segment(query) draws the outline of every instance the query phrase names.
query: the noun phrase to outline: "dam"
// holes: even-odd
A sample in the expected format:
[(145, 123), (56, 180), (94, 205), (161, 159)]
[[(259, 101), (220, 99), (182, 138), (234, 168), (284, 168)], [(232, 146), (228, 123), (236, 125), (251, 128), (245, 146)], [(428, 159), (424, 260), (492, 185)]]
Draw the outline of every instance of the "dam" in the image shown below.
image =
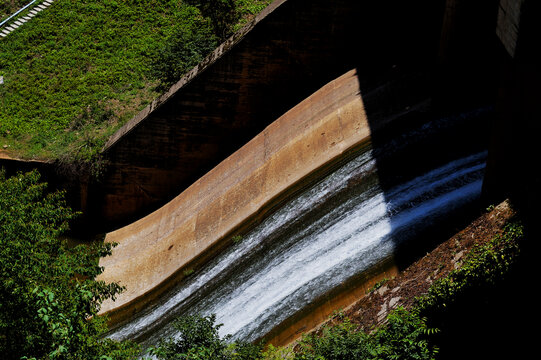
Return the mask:
[[(490, 143), (489, 128), (502, 114), (494, 75), (499, 64), (489, 58), (504, 59), (512, 72), (522, 52), (511, 36), (502, 45), (495, 32), (497, 15), (508, 2), (493, 0), (470, 6), (467, 1), (421, 1), (392, 8), (393, 1), (372, 6), (362, 1), (339, 1), (331, 7), (326, 1), (279, 0), (201, 63), (112, 137), (102, 152), (110, 167), (101, 182), (81, 184), (80, 205), (89, 215), (88, 222), (107, 229), (106, 241), (119, 243), (112, 256), (99, 261), (105, 270), (99, 280), (120, 282), (127, 290), (114, 301), (103, 304), (102, 311), (112, 318), (111, 339), (131, 339), (149, 346), (173, 332), (169, 323), (177, 316), (190, 313), (216, 314), (224, 332), (242, 340), (277, 339), (275, 344), (288, 344), (313, 327), (383, 277), (392, 276), (429, 249), (477, 211), (487, 184), (501, 196), (499, 174), (505, 173), (514, 160), (527, 158)], [(507, 122), (502, 121), (497, 135), (506, 139)], [(512, 114), (515, 104), (505, 103)]]
[[(369, 280), (374, 269), (388, 267), (389, 262), (396, 263), (397, 251), (414, 242), (418, 250), (426, 248), (422, 234), (433, 231), (435, 226), (444, 226), (444, 219), (468, 208), (479, 200), (487, 151), (481, 151), (457, 159), (383, 191), (378, 179), (374, 150), (369, 142), (349, 161), (291, 198), (208, 263), (194, 271), (182, 282), (160, 297), (159, 301), (114, 330), (110, 336), (115, 339), (130, 339), (154, 346), (159, 338), (176, 335), (168, 325), (176, 316), (196, 313), (205, 315), (216, 314), (218, 323), (223, 323), (222, 335), (232, 334), (234, 339), (253, 341), (263, 337), (280, 324), (317, 302), (326, 300), (337, 287), (353, 288), (357, 283)], [(414, 137), (431, 136), (457, 120), (453, 118), (437, 120), (405, 135), (402, 143), (391, 143), (379, 149), (391, 158), (393, 152), (406, 151), (405, 146), (414, 143)]]
[[(223, 332), (238, 339), (254, 341), (264, 337), (322, 303), (332, 301), (336, 293), (364, 288), (378, 276), (395, 273), (400, 266), (426, 249), (456, 224), (455, 219), (478, 207), (487, 155), (487, 141), (479, 141), (495, 109), (489, 105), (446, 116), (429, 111), (425, 100), (414, 106), (414, 110), (389, 114), (369, 126), (365, 108), (375, 94), (361, 91), (357, 70), (353, 69), (327, 84), (279, 118), (249, 142), (163, 207), (134, 223), (107, 234), (105, 241), (118, 243), (111, 257), (102, 258), (100, 264), (105, 269), (99, 280), (119, 282), (128, 289), (115, 300), (104, 303), (102, 309), (114, 322), (111, 338), (136, 340), (150, 346), (165, 336), (172, 336), (171, 321), (183, 314), (215, 314)], [(329, 315), (330, 307), (309, 321), (317, 323)], [(285, 345), (297, 336), (280, 334)]]
[[(344, 1), (332, 6), (316, 3), (275, 1), (259, 18), (223, 45), (111, 138), (103, 152), (115, 164), (107, 190), (100, 190), (108, 203), (104, 215), (114, 221), (147, 208), (148, 215), (108, 233), (104, 241), (119, 243), (112, 255), (99, 261), (105, 269), (99, 280), (120, 282), (127, 290), (114, 301), (103, 303), (102, 312), (109, 314), (113, 328), (109, 336), (115, 339), (132, 339), (150, 346), (172, 331), (170, 322), (178, 315), (195, 313), (216, 314), (224, 334), (252, 341), (270, 336), (285, 345), (326, 318), (337, 304), (329, 305), (332, 299), (357, 295), (382, 274), (393, 274), (452, 230), (469, 212), (479, 208), (488, 146), (487, 129), (496, 112), (489, 92), (494, 82), (484, 81), (462, 89), (464, 93), (449, 98), (449, 92), (458, 90), (455, 82), (478, 70), (480, 75), (490, 72), (491, 66), (473, 67), (443, 85), (444, 75), (433, 67), (439, 42), (441, 59), (448, 60), (459, 51), (451, 40), (442, 42), (453, 29), (456, 8), (422, 2), (406, 9), (398, 6), (385, 21), (382, 7)], [(315, 42), (325, 39), (319, 51), (322, 57), (297, 74), (290, 64), (292, 53), (286, 55), (290, 84), (279, 74), (271, 96), (283, 110), (255, 100), (260, 83), (251, 81), (246, 89), (237, 71), (255, 65), (253, 56), (264, 55), (256, 65), (272, 70), (280, 61), (250, 47), (252, 37), (266, 37), (277, 28), (273, 26), (314, 11), (318, 18), (332, 9), (332, 35), (329, 39), (306, 23)], [(225, 126), (224, 120), (233, 120), (225, 132), (236, 142), (235, 128), (251, 114), (259, 124), (243, 134), (251, 139), (158, 209), (148, 213), (148, 193), (167, 192), (196, 175), (188, 164), (211, 164), (202, 158), (232, 146), (220, 147), (203, 142), (191, 148), (189, 134), (204, 131), (193, 127), (195, 119), (205, 119), (202, 124)], [(387, 44), (368, 42), (364, 56), (351, 51), (351, 36), (336, 42), (336, 36), (347, 34), (355, 22), (354, 14), (367, 19), (366, 28), (384, 20)], [(226, 91), (219, 109), (204, 106), (207, 87), (217, 81), (221, 91)], [(485, 30), (472, 34), (467, 27), (460, 33), (471, 41), (484, 40)], [(485, 58), (494, 53), (492, 40), (476, 51)], [(425, 4), (434, 16), (429, 22), (416, 10)], [(405, 49), (408, 36), (417, 36), (412, 52)], [(445, 76), (457, 70), (443, 60)], [(293, 323), (304, 323), (302, 327), (280, 331)], [(296, 40), (288, 45), (308, 49)], [(307, 76), (301, 90), (298, 75)], [(145, 150), (141, 157), (133, 157), (133, 151)], [(401, 28), (414, 19), (420, 20), (413, 26)], [(156, 141), (157, 146), (148, 148), (149, 138)], [(247, 109), (255, 104), (262, 109)], [(165, 168), (156, 164), (167, 161)]]

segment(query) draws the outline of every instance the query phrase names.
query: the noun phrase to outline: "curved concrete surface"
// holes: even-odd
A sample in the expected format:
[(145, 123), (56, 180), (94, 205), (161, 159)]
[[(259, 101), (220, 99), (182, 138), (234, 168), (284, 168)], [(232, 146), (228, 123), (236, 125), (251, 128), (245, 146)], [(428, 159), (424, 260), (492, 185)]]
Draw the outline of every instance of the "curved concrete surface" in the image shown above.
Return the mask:
[(351, 70), (323, 87), (270, 125), (252, 140), (217, 166), (162, 208), (132, 224), (107, 234), (105, 241), (118, 243), (111, 256), (101, 259), (100, 264), (105, 269), (99, 280), (118, 282), (127, 288), (114, 303), (110, 301), (103, 304), (102, 311), (110, 314), (114, 323), (136, 311), (144, 304), (181, 277), (183, 269), (190, 269), (201, 254), (217, 246), (237, 231), (252, 218), (294, 185), (368, 139), (370, 132), (355, 70)]

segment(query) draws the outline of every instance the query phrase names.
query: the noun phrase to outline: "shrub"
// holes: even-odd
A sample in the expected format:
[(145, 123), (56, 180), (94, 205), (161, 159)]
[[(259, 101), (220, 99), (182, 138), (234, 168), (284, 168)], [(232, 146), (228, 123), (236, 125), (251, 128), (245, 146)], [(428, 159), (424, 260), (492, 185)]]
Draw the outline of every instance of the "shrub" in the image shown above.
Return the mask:
[(151, 74), (162, 82), (160, 88), (164, 89), (177, 81), (189, 70), (198, 63), (216, 47), (219, 39), (213, 31), (212, 22), (207, 18), (203, 17), (201, 13), (196, 7), (183, 4), (178, 24), (173, 29), (171, 34), (164, 43), (163, 47), (160, 48), (152, 64), (152, 69)]
[(429, 329), (426, 324), (426, 318), (421, 318), (417, 312), (410, 312), (400, 308), (391, 313), (388, 317), (388, 322), (370, 334), (356, 329), (355, 325), (346, 318), (341, 320), (338, 324), (324, 326), (320, 334), (310, 334), (304, 336), (295, 355), (295, 360), (303, 360), (374, 359), (433, 359), (438, 349), (428, 345), (427, 335), (436, 332), (436, 329)]
[(416, 307), (421, 311), (435, 311), (446, 307), (460, 295), (472, 289), (478, 290), (487, 286), (493, 286), (503, 279), (516, 261), (520, 252), (519, 241), (523, 236), (523, 226), (517, 222), (511, 222), (506, 225), (502, 233), (486, 243), (475, 245), (467, 255), (463, 265), (459, 268), (453, 271), (446, 277), (438, 280), (432, 284), (427, 294), (416, 299)]
[(251, 344), (244, 342), (233, 342), (229, 343), (230, 337), (221, 338), (218, 331), (221, 325), (215, 325), (215, 315), (205, 316), (196, 315), (192, 316), (180, 317), (175, 321), (174, 326), (179, 333), (179, 337), (161, 340), (157, 347), (150, 349), (150, 354), (155, 356), (159, 359), (167, 360), (180, 359), (217, 360), (240, 360), (259, 359), (261, 355), (261, 346)]
[(122, 290), (119, 285), (96, 281), (95, 277), (102, 272), (98, 259), (111, 253), (111, 244), (94, 244), (69, 247), (66, 240), (61, 240), (60, 236), (68, 227), (68, 222), (77, 215), (66, 207), (62, 192), (46, 194), (46, 184), (39, 182), (39, 174), (35, 171), (6, 178), (4, 172), (0, 171), (0, 348), (3, 359), (41, 358), (58, 359), (96, 359), (102, 356), (114, 356), (116, 360), (130, 358), (136, 353), (137, 347), (129, 343), (120, 343), (101, 338), (106, 330), (106, 319), (96, 316), (104, 299), (113, 298)]

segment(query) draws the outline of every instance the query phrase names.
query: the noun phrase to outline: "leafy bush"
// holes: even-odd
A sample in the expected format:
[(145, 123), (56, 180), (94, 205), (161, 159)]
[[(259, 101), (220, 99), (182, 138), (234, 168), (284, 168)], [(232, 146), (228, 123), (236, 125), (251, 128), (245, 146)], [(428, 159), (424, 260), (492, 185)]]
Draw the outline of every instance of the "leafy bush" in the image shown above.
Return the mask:
[(220, 42), (222, 42), (250, 18), (265, 8), (272, 1), (268, 0), (187, 0), (179, 6), (178, 22), (173, 28), (169, 36), (158, 51), (152, 63), (152, 76), (160, 80), (159, 88), (163, 90), (177, 81), (188, 71), (214, 50)]
[(162, 360), (183, 359), (250, 360), (263, 359), (320, 360), (349, 359), (433, 359), (437, 352), (436, 348), (429, 346), (427, 336), (437, 331), (427, 327), (425, 318), (420, 317), (417, 312), (409, 312), (403, 309), (397, 309), (389, 315), (387, 324), (370, 334), (357, 330), (355, 325), (348, 319), (342, 316), (337, 324), (324, 326), (320, 333), (304, 335), (294, 352), (288, 349), (269, 346), (264, 352), (260, 346), (242, 342), (230, 342), (230, 335), (221, 339), (218, 332), (220, 325), (215, 325), (215, 315), (205, 317), (197, 316), (182, 317), (176, 320), (175, 327), (179, 332), (179, 337), (160, 341), (158, 346), (150, 350), (150, 354)]
[(128, 343), (120, 343), (100, 338), (106, 330), (106, 319), (96, 316), (103, 300), (114, 297), (122, 290), (116, 283), (108, 284), (94, 279), (103, 270), (98, 264), (98, 257), (111, 254), (111, 244), (96, 244), (71, 247), (59, 237), (68, 228), (68, 223), (76, 214), (66, 207), (62, 192), (45, 194), (46, 184), (39, 183), (39, 174), (35, 171), (6, 178), (4, 172), (0, 171), (0, 349), (3, 359), (37, 358), (62, 359), (96, 359), (104, 355), (118, 359), (130, 358), (137, 352), (136, 346)]
[(173, 29), (171, 34), (164, 43), (163, 47), (158, 50), (157, 55), (152, 64), (152, 75), (160, 80), (162, 89), (168, 87), (177, 81), (189, 70), (203, 59), (207, 55), (216, 48), (219, 38), (214, 32), (211, 20), (202, 16), (200, 10), (193, 6), (183, 5), (179, 17), (179, 22)]
[(186, 3), (197, 7), (205, 17), (209, 19), (215, 36), (221, 41), (225, 40), (232, 32), (233, 26), (239, 21), (240, 15), (239, 9), (236, 0), (186, 0)]
[(427, 335), (437, 331), (427, 327), (425, 318), (420, 317), (417, 312), (409, 312), (399, 307), (388, 316), (388, 323), (371, 333), (367, 333), (357, 330), (355, 324), (351, 323), (348, 318), (343, 318), (338, 324), (324, 326), (320, 334), (313, 334), (305, 335), (299, 344), (300, 348), (296, 351), (295, 360), (305, 360), (374, 359), (434, 359), (437, 349), (428, 345)]
[(495, 285), (506, 276), (515, 262), (520, 252), (519, 241), (523, 236), (523, 226), (515, 221), (506, 225), (502, 233), (485, 244), (476, 244), (467, 255), (463, 265), (459, 268), (453, 271), (446, 277), (438, 280), (432, 284), (427, 294), (416, 299), (416, 307), (421, 311), (435, 311), (445, 308), (460, 295), (472, 289), (480, 290), (484, 287)]
[(181, 317), (176, 320), (174, 326), (179, 333), (179, 337), (174, 339), (161, 340), (158, 347), (151, 349), (150, 353), (159, 359), (168, 360), (178, 359), (219, 360), (239, 360), (260, 359), (261, 347), (253, 344), (242, 342), (236, 342), (228, 343), (231, 337), (220, 338), (218, 331), (221, 325), (215, 325), (215, 315), (209, 316), (193, 316)]

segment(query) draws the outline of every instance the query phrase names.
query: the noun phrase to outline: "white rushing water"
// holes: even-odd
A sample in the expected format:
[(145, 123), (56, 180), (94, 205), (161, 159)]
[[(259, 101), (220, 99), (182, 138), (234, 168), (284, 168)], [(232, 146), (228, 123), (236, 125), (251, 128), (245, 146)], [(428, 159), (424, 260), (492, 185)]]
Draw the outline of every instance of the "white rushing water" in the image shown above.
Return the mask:
[(113, 339), (135, 339), (148, 345), (157, 343), (157, 339), (175, 334), (169, 322), (178, 315), (199, 313), (205, 315), (216, 313), (217, 323), (222, 323), (221, 334), (232, 334), (234, 339), (253, 340), (267, 333), (274, 327), (318, 298), (350, 278), (367, 270), (391, 256), (398, 245), (415, 238), (415, 234), (480, 196), (486, 153), (482, 152), (455, 160), (385, 191), (380, 188), (377, 175), (376, 163), (371, 150), (367, 150), (285, 204), (228, 249), (219, 255), (155, 306), (110, 334)]

